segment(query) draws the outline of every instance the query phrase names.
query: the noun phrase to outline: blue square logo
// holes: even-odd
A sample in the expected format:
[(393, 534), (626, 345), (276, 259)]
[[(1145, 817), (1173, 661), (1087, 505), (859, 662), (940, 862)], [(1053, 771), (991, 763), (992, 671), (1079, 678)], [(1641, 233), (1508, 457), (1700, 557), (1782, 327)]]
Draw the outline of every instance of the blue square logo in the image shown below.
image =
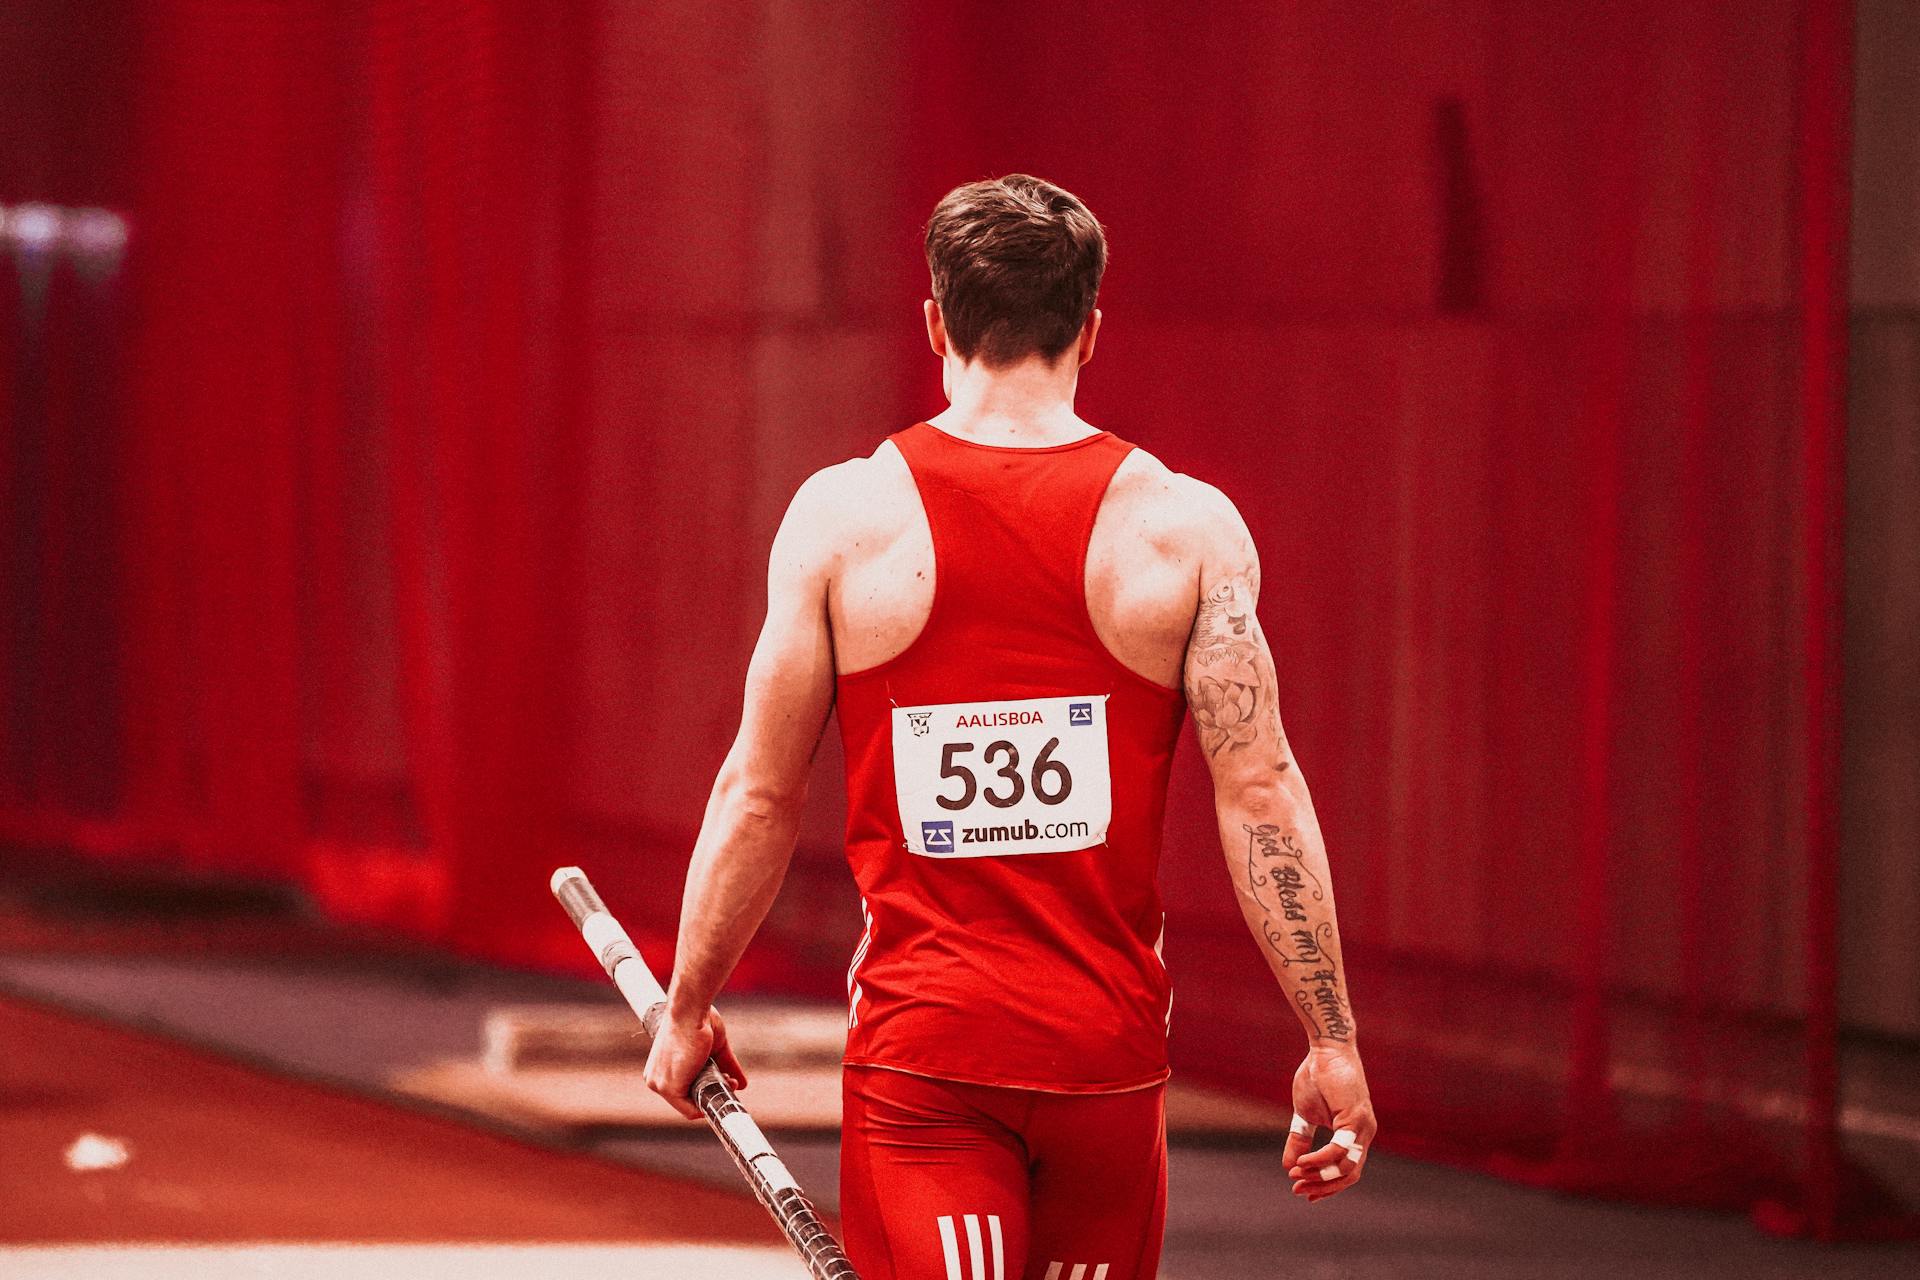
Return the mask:
[(1092, 704), (1084, 703), (1069, 703), (1069, 726), (1091, 726), (1093, 722), (1092, 715)]
[(954, 851), (954, 824), (950, 819), (940, 821), (926, 821), (922, 823), (923, 849), (929, 853), (945, 853)]

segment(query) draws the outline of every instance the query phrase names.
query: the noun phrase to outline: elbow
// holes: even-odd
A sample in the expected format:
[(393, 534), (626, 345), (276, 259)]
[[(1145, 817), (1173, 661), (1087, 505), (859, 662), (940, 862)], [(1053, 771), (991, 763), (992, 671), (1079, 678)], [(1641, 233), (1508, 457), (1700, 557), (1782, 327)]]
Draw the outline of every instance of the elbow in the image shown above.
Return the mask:
[(743, 821), (757, 825), (778, 826), (797, 822), (807, 792), (804, 781), (789, 784), (783, 780), (758, 777), (742, 771), (723, 773), (716, 788), (723, 805)]
[(1228, 809), (1256, 825), (1263, 822), (1283, 822), (1293, 813), (1295, 796), (1279, 773), (1268, 776), (1254, 776), (1223, 779), (1218, 787), (1218, 798), (1221, 809)]

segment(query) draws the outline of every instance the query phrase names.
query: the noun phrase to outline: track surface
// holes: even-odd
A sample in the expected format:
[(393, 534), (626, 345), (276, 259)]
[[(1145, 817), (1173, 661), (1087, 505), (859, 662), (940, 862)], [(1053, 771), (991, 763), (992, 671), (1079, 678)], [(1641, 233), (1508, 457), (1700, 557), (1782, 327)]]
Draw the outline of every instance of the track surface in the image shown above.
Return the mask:
[(263, 1280), (553, 1280), (557, 1277), (599, 1276), (693, 1280), (805, 1280), (804, 1270), (789, 1250), (710, 1245), (311, 1245), (271, 1245), (18, 1248), (0, 1253), (0, 1272), (10, 1280)]
[[(594, 1157), (542, 1149), (380, 1101), (394, 1071), (478, 1051), (481, 1019), (496, 1004), (611, 999), (603, 979), (564, 981), (474, 965), (345, 933), (286, 911), (163, 893), (42, 859), (35, 880), (11, 879), (0, 847), (0, 1276), (10, 1280), (388, 1280), (544, 1280), (572, 1276), (656, 1277), (660, 1280), (798, 1280), (803, 1274), (739, 1186), (738, 1174), (701, 1127), (599, 1142)], [(1831, 1249), (1762, 1237), (1744, 1218), (1578, 1200), (1380, 1153), (1364, 1187), (1313, 1210), (1290, 1201), (1273, 1150), (1175, 1146), (1170, 1161), (1171, 1202), (1163, 1280), (1666, 1280), (1874, 1280), (1920, 1273), (1915, 1246)], [(838, 1146), (832, 1137), (780, 1136), (781, 1152), (820, 1202), (832, 1203)], [(73, 1174), (60, 1158), (75, 1136), (92, 1130), (128, 1140), (134, 1157), (119, 1173)]]
[[(170, 1042), (16, 1002), (0, 1000), (0, 1245), (165, 1242), (672, 1242), (774, 1246), (779, 1237), (748, 1196), (587, 1157), (537, 1148), (445, 1120), (267, 1075)], [(118, 1170), (71, 1172), (63, 1154), (85, 1132), (124, 1140), (132, 1158)]]

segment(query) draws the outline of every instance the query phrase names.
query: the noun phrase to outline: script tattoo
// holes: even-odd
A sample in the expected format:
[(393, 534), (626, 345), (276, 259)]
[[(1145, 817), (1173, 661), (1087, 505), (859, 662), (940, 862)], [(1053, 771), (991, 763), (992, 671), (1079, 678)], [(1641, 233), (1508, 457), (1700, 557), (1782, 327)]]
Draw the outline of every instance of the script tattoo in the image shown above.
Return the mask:
[(1303, 987), (1294, 992), (1295, 1003), (1308, 1014), (1319, 1035), (1327, 1039), (1347, 1044), (1351, 1040), (1352, 1026), (1345, 1003), (1339, 996), (1336, 969), (1330, 965), (1310, 972), (1303, 980)]
[(1196, 620), (1189, 656), (1188, 700), (1199, 729), (1203, 747), (1210, 756), (1247, 747), (1257, 739), (1265, 692), (1255, 663), (1257, 622), (1254, 616), (1255, 580), (1250, 573), (1243, 573), (1216, 585), (1202, 602)]
[[(1307, 881), (1311, 881), (1310, 895), (1313, 901), (1325, 901), (1324, 888), (1305, 862), (1305, 852), (1292, 834), (1282, 834), (1276, 825), (1268, 823), (1257, 826), (1242, 824), (1249, 837), (1247, 861), (1249, 885), (1256, 891), (1269, 886), (1275, 891), (1284, 920), (1304, 923), (1309, 918), (1301, 905), (1301, 894), (1308, 891)], [(1268, 860), (1264, 870), (1258, 865), (1261, 858)]]
[(1344, 1043), (1351, 1041), (1353, 1026), (1348, 1005), (1341, 995), (1338, 964), (1332, 951), (1334, 926), (1328, 919), (1315, 923), (1305, 903), (1326, 901), (1325, 888), (1307, 864), (1305, 852), (1294, 835), (1281, 832), (1275, 824), (1242, 825), (1249, 838), (1247, 865), (1249, 888), (1265, 913), (1260, 932), (1285, 969), (1297, 975), (1292, 998), (1320, 1036)]

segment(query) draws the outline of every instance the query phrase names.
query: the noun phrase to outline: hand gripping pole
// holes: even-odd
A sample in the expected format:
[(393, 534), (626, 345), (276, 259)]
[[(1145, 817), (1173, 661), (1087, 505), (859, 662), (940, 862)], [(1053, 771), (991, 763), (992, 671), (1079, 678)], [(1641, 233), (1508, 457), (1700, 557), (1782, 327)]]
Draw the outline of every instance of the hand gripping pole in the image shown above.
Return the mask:
[[(750, 1186), (805, 1262), (814, 1280), (859, 1280), (856, 1272), (804, 1193), (710, 1058), (696, 1076), (689, 1095)], [(564, 866), (553, 873), (550, 888), (652, 1039), (666, 1012), (666, 993), (619, 922), (611, 915), (581, 869)]]

